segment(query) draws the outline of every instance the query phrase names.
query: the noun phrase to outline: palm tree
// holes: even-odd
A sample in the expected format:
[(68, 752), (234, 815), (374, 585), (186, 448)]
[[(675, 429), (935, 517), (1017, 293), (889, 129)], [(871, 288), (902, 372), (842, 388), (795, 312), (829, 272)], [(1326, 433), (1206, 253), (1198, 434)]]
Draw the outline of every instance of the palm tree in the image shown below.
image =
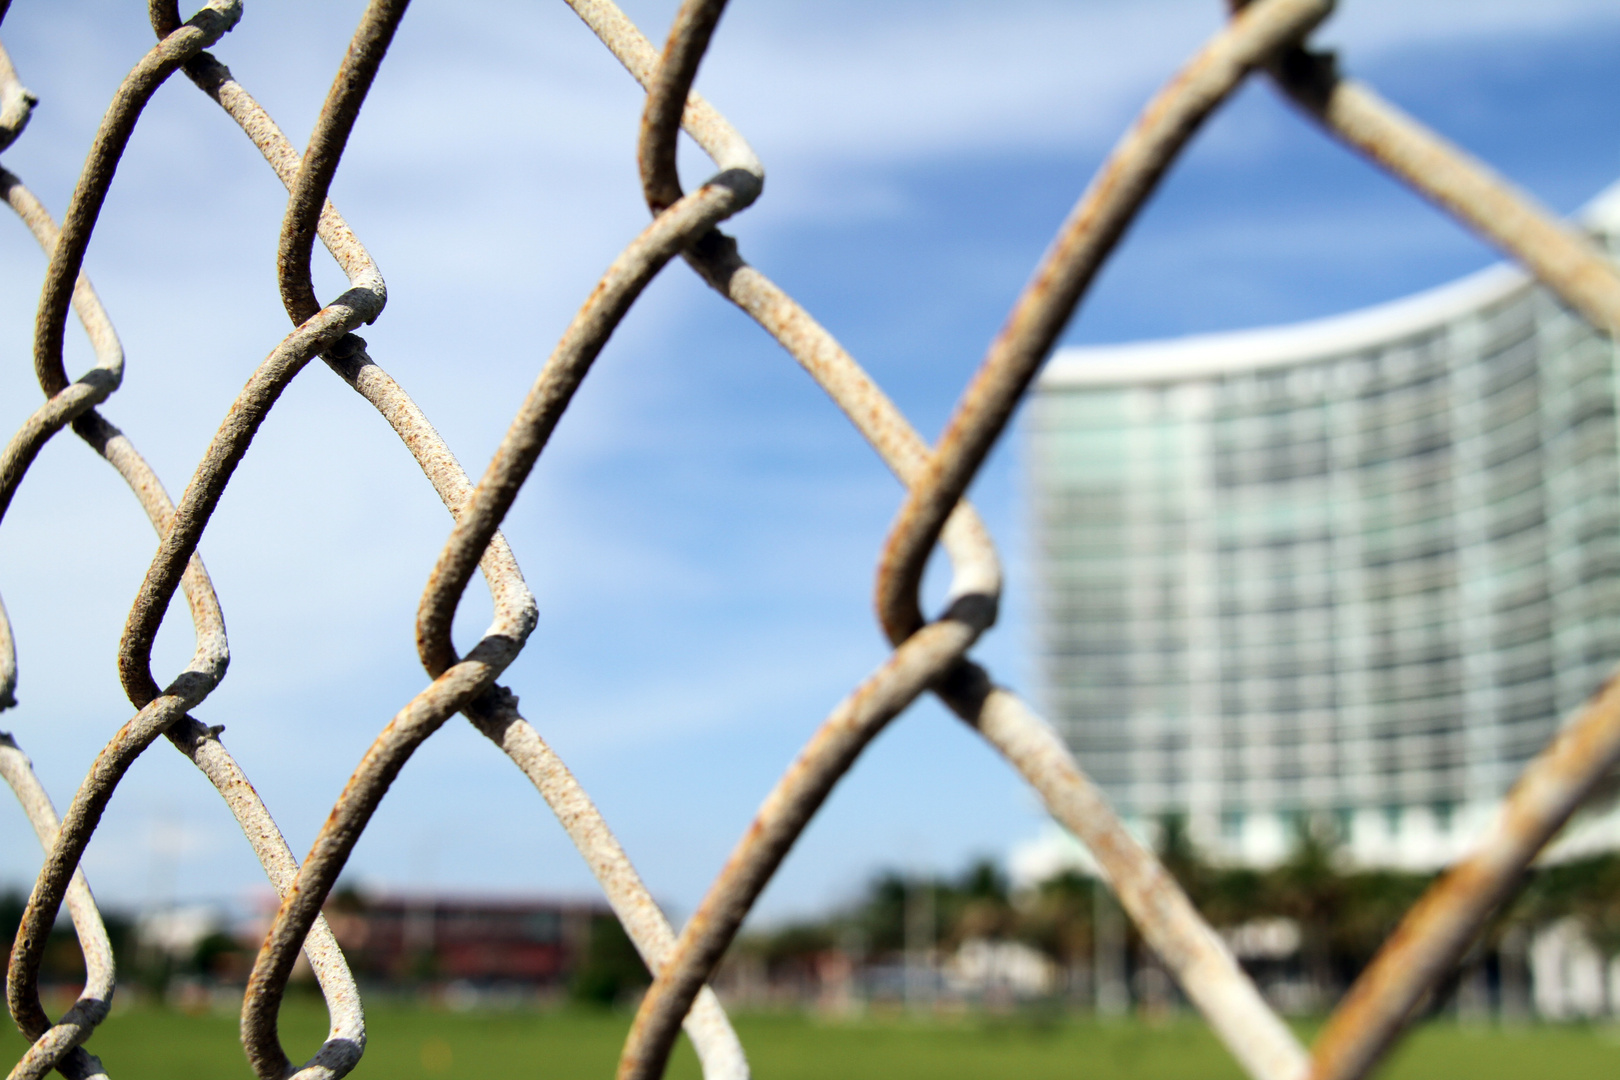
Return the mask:
[(1337, 994), (1333, 955), (1333, 935), (1345, 912), (1347, 895), (1346, 878), (1339, 870), (1339, 837), (1329, 824), (1312, 814), (1299, 818), (1294, 847), (1289, 857), (1267, 876), (1274, 912), (1296, 920), (1301, 930), (1301, 958), (1317, 1004), (1325, 1004)]

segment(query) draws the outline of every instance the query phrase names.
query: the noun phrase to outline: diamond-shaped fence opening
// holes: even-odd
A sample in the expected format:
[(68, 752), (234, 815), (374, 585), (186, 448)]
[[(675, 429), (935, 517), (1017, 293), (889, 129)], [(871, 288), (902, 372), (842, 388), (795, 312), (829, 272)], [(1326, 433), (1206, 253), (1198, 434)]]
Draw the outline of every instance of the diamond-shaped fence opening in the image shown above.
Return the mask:
[[(764, 169), (741, 134), (690, 88), (725, 2), (685, 0), (661, 52), (608, 0), (567, 1), (647, 94), (637, 152), (651, 222), (609, 266), (550, 355), (476, 483), (354, 330), (385, 315), (386, 288), (365, 247), (326, 196), (353, 125), (406, 8), (405, 0), (370, 0), (302, 154), (210, 49), (239, 21), (241, 0), (213, 0), (185, 21), (173, 0), (150, 0), (156, 46), (127, 74), (109, 106), (60, 227), (17, 176), (0, 168), (5, 199), (50, 256), (34, 330), (34, 368), (45, 399), (0, 455), (0, 515), (48, 439), (69, 427), (124, 478), (160, 538), (118, 648), (118, 673), (135, 714), (102, 749), (60, 820), (15, 741), (0, 740), (0, 765), (47, 852), (11, 953), (6, 992), (12, 1017), (32, 1043), (11, 1077), (105, 1075), (81, 1045), (107, 1013), (114, 982), (111, 948), (78, 862), (123, 774), (161, 735), (194, 762), (225, 800), (282, 901), (252, 970), (241, 1014), (245, 1052), (260, 1077), (342, 1077), (362, 1056), (366, 1035), (356, 986), (320, 910), (361, 833), (408, 757), (458, 712), (506, 753), (556, 813), (656, 978), (641, 1004), (620, 1061), (621, 1080), (659, 1076), (683, 1024), (711, 1080), (748, 1075), (745, 1054), (707, 980), (763, 887), (833, 786), (882, 727), (926, 692), (938, 697), (1025, 777), (1057, 820), (1086, 844), (1123, 908), (1239, 1062), (1257, 1080), (1361, 1077), (1394, 1042), (1411, 1011), (1456, 963), (1530, 861), (1620, 755), (1620, 689), (1607, 684), (1524, 770), (1492, 828), (1413, 908), (1309, 1049), (1281, 1022), (1155, 857), (1133, 839), (1053, 729), (967, 655), (995, 620), (1001, 577), (993, 541), (963, 495), (1108, 254), (1204, 120), (1251, 75), (1267, 77), (1304, 115), (1500, 247), (1604, 333), (1620, 328), (1620, 278), (1591, 245), (1463, 154), (1339, 72), (1335, 58), (1308, 50), (1305, 38), (1330, 12), (1330, 0), (1235, 2), (1231, 20), (1148, 103), (1069, 214), (967, 386), (939, 443), (929, 447), (852, 357), (812, 316), (744, 257), (719, 226), (761, 196)], [(908, 489), (878, 563), (877, 611), (894, 653), (833, 710), (772, 791), (691, 919), (677, 935), (658, 909), (591, 800), (497, 681), (536, 624), (535, 603), (498, 528), (599, 351), (650, 280), (677, 256), (766, 330), (816, 380)], [(420, 601), (415, 634), (428, 685), (396, 713), (366, 752), (307, 855), (298, 862), (215, 729), (187, 715), (222, 679), (228, 649), (219, 602), (196, 550), (216, 505), (278, 395), (317, 357), (378, 410), (417, 461), (454, 522)], [(128, 438), (98, 411), (118, 390), (125, 364), (116, 334), (81, 265), (122, 153), (152, 93), (180, 72), (241, 128), (290, 192), (276, 253), (280, 291), (292, 328), (252, 374), (175, 502)], [(307, 954), (330, 1010), (331, 1033), (315, 1056), (299, 1067), (282, 1052), (275, 1019), (298, 952)], [(53, 1021), (41, 1004), (37, 982), (47, 933), (65, 903), (78, 933), (89, 975), (78, 1002)], [(149, 665), (154, 639), (176, 590), (183, 592), (198, 644), (189, 665), (162, 684)], [(492, 590), (494, 621), (465, 654), (450, 642), (451, 617), (476, 568)], [(35, 102), (0, 51), (0, 150), (22, 135)], [(952, 590), (942, 613), (920, 608), (923, 565), (937, 543), (952, 560)], [(676, 136), (683, 127), (714, 161), (717, 172), (689, 193), (675, 171)], [(87, 332), (96, 364), (71, 381), (62, 352), (70, 306)], [(347, 290), (322, 302), (310, 278), (317, 237), (349, 280)], [(0, 710), (13, 705), (17, 675), (11, 628), (0, 608)]]

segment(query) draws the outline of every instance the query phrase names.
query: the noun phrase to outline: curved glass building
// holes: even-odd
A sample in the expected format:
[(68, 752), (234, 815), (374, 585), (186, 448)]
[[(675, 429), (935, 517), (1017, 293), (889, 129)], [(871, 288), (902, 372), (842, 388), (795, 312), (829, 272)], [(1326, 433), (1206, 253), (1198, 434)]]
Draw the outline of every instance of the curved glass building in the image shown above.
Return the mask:
[[(1517, 270), (1503, 266), (1392, 304), (1308, 324), (1058, 353), (1044, 372), (1028, 420), (1041, 650), (1049, 715), (1124, 815), (1141, 823), (1181, 814), (1202, 846), (1227, 857), (1262, 863), (1284, 855), (1303, 819), (1333, 820), (1358, 860), (1425, 867), (1449, 860), (1485, 822), (1522, 767), (1620, 660), (1620, 441), (1616, 347)], [(1612, 252), (1620, 248), (1620, 190), (1611, 190), (1588, 210), (1587, 225)], [(1614, 826), (1588, 822), (1592, 837)]]

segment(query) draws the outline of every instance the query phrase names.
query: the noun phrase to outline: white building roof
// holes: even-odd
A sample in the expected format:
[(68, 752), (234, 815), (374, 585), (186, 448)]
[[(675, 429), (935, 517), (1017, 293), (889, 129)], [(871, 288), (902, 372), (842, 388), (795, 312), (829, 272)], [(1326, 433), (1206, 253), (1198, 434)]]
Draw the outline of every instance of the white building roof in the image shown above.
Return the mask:
[[(1445, 285), (1390, 302), (1331, 317), (1290, 324), (1115, 345), (1070, 347), (1056, 350), (1040, 375), (1039, 386), (1048, 389), (1177, 381), (1348, 354), (1434, 329), (1506, 298), (1528, 285), (1531, 276), (1514, 265), (1497, 264)], [(1613, 184), (1590, 201), (1576, 217), (1595, 232), (1620, 231), (1620, 183)]]

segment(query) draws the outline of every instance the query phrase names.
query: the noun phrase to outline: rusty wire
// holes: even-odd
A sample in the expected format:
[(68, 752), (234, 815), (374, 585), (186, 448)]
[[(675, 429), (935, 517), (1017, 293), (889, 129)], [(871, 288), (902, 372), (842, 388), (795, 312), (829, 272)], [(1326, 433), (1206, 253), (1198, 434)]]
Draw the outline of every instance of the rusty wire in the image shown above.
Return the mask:
[[(820, 323), (741, 255), (718, 226), (762, 195), (765, 171), (745, 139), (691, 87), (726, 0), (685, 0), (660, 53), (610, 0), (566, 0), (647, 92), (636, 160), (652, 221), (610, 265), (553, 350), (476, 486), (407, 393), (377, 365), (353, 330), (381, 315), (388, 295), (380, 271), (326, 195), (407, 0), (370, 0), (302, 156), (223, 64), (205, 51), (237, 24), (240, 0), (213, 0), (185, 23), (174, 0), (149, 0), (157, 44), (124, 79), (102, 123), (60, 229), (17, 177), (0, 168), (0, 191), (49, 256), (33, 340), (36, 375), (46, 399), (0, 453), (0, 519), (42, 445), (67, 425), (115, 467), (137, 496), (160, 538), (118, 648), (118, 670), (135, 713), (98, 756), (60, 821), (15, 741), (0, 736), (0, 771), (17, 795), (47, 852), (12, 950), (6, 993), (12, 1017), (33, 1043), (10, 1077), (31, 1080), (54, 1068), (77, 1080), (106, 1075), (81, 1045), (108, 1011), (115, 982), (111, 948), (78, 862), (123, 772), (161, 734), (189, 756), (225, 798), (282, 901), (252, 971), (242, 1009), (242, 1045), (259, 1077), (338, 1080), (360, 1060), (367, 1038), (358, 992), (319, 908), (405, 760), (457, 711), (513, 759), (559, 818), (655, 976), (620, 1057), (620, 1080), (658, 1077), (683, 1022), (710, 1080), (747, 1078), (744, 1052), (706, 980), (797, 836), (874, 735), (925, 692), (933, 692), (1026, 778), (1055, 818), (1086, 844), (1122, 905), (1245, 1070), (1259, 1080), (1353, 1080), (1377, 1064), (1422, 996), (1448, 973), (1528, 864), (1620, 756), (1620, 690), (1611, 681), (1525, 770), (1492, 830), (1412, 910), (1306, 1054), (1153, 854), (1134, 839), (1051, 727), (966, 655), (996, 618), (1002, 574), (991, 536), (963, 495), (1098, 271), (1199, 126), (1257, 69), (1326, 129), (1520, 261), (1597, 327), (1620, 329), (1620, 277), (1592, 246), (1470, 158), (1337, 71), (1335, 59), (1307, 50), (1305, 36), (1331, 12), (1331, 0), (1232, 0), (1233, 17), (1147, 105), (1069, 215), (965, 390), (938, 446), (930, 448), (878, 386)], [(677, 937), (589, 797), (496, 680), (520, 652), (539, 615), (500, 525), (598, 354), (647, 284), (677, 255), (778, 341), (841, 409), (907, 489), (878, 566), (877, 615), (895, 653), (833, 710), (766, 799), (693, 916)], [(390, 720), (362, 758), (302, 865), (213, 728), (187, 715), (223, 678), (229, 655), (219, 603), (196, 549), (220, 496), (282, 390), (317, 356), (379, 411), (417, 462), (454, 522), (420, 600), (415, 638), (429, 685)], [(96, 411), (120, 386), (125, 355), (81, 264), (125, 146), (156, 87), (180, 69), (244, 130), (290, 193), (278, 245), (278, 288), (294, 328), (257, 368), (225, 418), (177, 505), (123, 434)], [(281, 1048), (275, 1017), (298, 951), (308, 954), (332, 1017), (328, 1038), (310, 1061), (296, 1067)], [(37, 978), (46, 932), (66, 902), (90, 972), (81, 999), (53, 1024), (39, 1001)], [(163, 688), (150, 671), (151, 646), (176, 588), (185, 594), (198, 645), (190, 665)], [(475, 569), (482, 569), (494, 603), (494, 623), (464, 656), (450, 639), (452, 618)], [(35, 103), (0, 48), (0, 151), (22, 134)], [(938, 543), (954, 567), (945, 611), (928, 620), (917, 596), (925, 562)], [(675, 140), (683, 127), (715, 162), (718, 172), (689, 195), (675, 170)], [(70, 304), (92, 342), (96, 365), (69, 383), (61, 352)], [(347, 291), (322, 305), (309, 276), (318, 237), (350, 281)], [(0, 604), (0, 710), (15, 706), (17, 674), (11, 627)]]

